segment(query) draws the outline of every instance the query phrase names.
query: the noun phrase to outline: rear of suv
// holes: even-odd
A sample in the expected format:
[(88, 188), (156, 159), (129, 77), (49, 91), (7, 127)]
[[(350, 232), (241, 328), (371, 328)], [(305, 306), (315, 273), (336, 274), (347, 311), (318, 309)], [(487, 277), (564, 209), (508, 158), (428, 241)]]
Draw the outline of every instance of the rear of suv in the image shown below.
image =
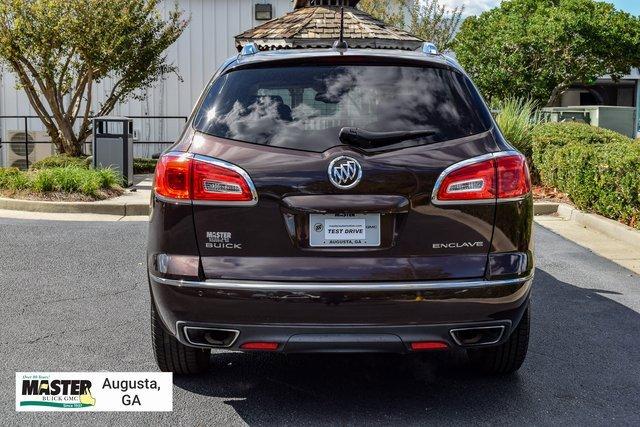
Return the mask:
[(180, 140), (162, 155), (156, 169), (148, 242), (148, 266), (152, 303), (152, 336), (159, 369), (183, 374), (207, 371), (211, 349), (297, 353), (326, 352), (393, 352), (466, 350), (473, 365), (493, 373), (510, 373), (521, 367), (527, 351), (529, 331), (529, 297), (533, 271), (531, 191), (526, 159), (505, 141), (475, 87), (460, 67), (446, 56), (409, 52), (365, 50), (295, 50), (241, 55), (225, 63), (202, 94)]

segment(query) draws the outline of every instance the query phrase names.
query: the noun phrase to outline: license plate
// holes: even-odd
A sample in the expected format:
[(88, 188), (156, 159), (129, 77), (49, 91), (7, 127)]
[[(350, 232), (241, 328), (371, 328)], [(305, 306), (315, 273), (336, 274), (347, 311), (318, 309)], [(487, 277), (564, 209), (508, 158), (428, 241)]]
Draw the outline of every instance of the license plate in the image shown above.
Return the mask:
[(380, 214), (309, 214), (309, 242), (311, 247), (375, 247), (380, 246)]

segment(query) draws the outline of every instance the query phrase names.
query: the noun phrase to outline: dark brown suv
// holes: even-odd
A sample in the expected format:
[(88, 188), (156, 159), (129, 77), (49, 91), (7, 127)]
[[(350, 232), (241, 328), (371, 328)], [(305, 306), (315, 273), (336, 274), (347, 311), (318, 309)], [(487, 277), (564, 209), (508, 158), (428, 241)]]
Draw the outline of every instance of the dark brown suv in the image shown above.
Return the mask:
[(527, 162), (502, 136), (488, 109), (468, 77), (453, 60), (431, 53), (370, 50), (295, 50), (261, 53), (249, 48), (223, 65), (205, 90), (178, 142), (161, 156), (156, 171), (148, 242), (148, 267), (152, 300), (152, 329), (155, 354), (160, 369), (180, 373), (200, 373), (208, 368), (211, 349), (285, 352), (410, 352), (466, 350), (472, 364), (494, 373), (514, 372), (521, 366), (527, 352), (529, 329), (529, 299), (533, 270), (532, 240), (532, 200)]

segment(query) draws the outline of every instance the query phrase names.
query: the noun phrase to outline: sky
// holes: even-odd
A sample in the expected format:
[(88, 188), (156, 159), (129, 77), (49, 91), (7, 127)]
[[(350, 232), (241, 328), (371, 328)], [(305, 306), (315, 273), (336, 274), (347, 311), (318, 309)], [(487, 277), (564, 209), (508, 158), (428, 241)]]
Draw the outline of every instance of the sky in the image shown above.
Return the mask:
[[(458, 6), (464, 4), (466, 8), (465, 15), (475, 15), (492, 8), (499, 4), (501, 0), (444, 0), (444, 3), (452, 7)], [(636, 15), (640, 15), (640, 0), (609, 0), (609, 2), (614, 4), (617, 8)]]

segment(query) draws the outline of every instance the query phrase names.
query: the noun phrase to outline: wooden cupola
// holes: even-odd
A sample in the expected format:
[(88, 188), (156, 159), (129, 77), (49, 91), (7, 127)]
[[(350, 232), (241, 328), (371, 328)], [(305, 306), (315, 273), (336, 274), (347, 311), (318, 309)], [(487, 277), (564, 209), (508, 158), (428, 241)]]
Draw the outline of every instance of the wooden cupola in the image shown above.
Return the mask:
[(340, 35), (340, 9), (344, 6), (344, 36), (350, 48), (366, 48), (416, 50), (421, 48), (423, 40), (401, 29), (387, 25), (355, 7), (360, 0), (296, 0), (294, 10), (278, 19), (274, 19), (236, 36), (236, 46), (240, 52), (243, 45), (252, 42), (256, 43), (260, 50), (270, 50), (300, 48), (330, 48)]

